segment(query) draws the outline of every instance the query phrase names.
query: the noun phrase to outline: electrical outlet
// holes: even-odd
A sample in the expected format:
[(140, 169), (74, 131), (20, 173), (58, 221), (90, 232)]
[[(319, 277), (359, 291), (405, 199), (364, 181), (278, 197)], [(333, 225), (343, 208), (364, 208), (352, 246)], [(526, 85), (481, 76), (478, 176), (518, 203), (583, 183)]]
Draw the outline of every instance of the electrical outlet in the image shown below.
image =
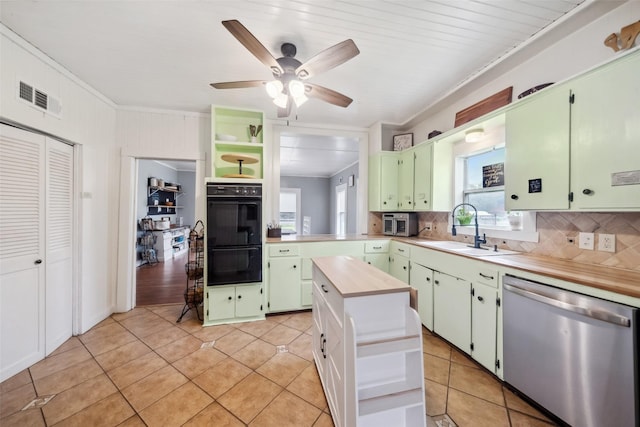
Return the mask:
[(432, 231), (433, 229), (433, 222), (426, 222), (423, 229), (425, 231)]
[(611, 252), (615, 253), (615, 234), (598, 234), (598, 250), (601, 251)]
[(594, 233), (588, 233), (580, 232), (579, 235), (579, 248), (581, 249), (594, 250)]

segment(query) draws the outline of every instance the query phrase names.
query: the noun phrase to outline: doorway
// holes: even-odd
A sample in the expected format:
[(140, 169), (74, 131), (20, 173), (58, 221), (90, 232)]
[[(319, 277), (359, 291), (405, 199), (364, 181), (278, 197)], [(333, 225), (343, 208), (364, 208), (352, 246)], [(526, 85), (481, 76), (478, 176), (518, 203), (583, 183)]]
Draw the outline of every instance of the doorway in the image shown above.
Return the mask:
[(184, 294), (187, 284), (187, 278), (185, 266), (189, 260), (189, 233), (196, 221), (195, 212), (195, 204), (196, 162), (161, 159), (137, 159), (136, 219), (135, 284), (136, 306), (176, 303), (184, 303)]

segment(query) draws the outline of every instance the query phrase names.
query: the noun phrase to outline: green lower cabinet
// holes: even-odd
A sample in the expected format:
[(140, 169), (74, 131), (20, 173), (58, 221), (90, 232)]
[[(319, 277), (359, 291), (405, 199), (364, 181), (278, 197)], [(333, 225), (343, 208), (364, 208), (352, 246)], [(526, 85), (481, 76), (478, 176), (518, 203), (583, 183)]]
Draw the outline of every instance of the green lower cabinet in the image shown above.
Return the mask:
[(313, 296), (312, 298), (312, 280), (303, 280), (301, 283), (301, 304), (303, 308), (310, 308), (312, 305)]
[(389, 274), (405, 283), (409, 284), (409, 258), (407, 258), (397, 254), (392, 254), (389, 259)]
[(434, 298), (434, 331), (441, 336), (464, 352), (470, 354), (471, 332), (471, 282), (435, 271), (433, 274), (434, 290), (433, 294)]
[(284, 257), (280, 258), (271, 258), (268, 263), (269, 303), (269, 311), (274, 312), (281, 311), (296, 310), (300, 308), (301, 302), (301, 258), (297, 257)]
[(471, 309), (472, 325), (471, 323), (472, 335), (472, 347), (471, 356), (486, 368), (492, 372), (496, 371), (497, 318), (497, 312), (498, 308), (497, 304), (498, 292), (496, 288), (479, 283), (473, 283)]
[(433, 277), (434, 271), (431, 269), (416, 263), (412, 263), (410, 271), (410, 285), (417, 290), (418, 307), (418, 313), (423, 325), (430, 330), (433, 330), (434, 313), (433, 284)]
[(223, 322), (243, 321), (263, 317), (262, 283), (257, 283), (253, 284), (209, 287), (207, 291), (207, 304), (206, 323), (211, 324)]
[(389, 255), (386, 253), (379, 254), (364, 254), (364, 261), (371, 265), (372, 265), (382, 271), (387, 272), (389, 271)]

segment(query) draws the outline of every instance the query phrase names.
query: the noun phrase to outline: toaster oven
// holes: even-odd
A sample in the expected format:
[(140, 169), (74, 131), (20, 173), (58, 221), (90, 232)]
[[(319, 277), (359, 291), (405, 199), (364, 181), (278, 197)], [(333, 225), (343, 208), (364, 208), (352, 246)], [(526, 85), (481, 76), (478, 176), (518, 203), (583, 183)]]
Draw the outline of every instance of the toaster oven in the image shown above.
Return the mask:
[(418, 230), (417, 213), (385, 213), (383, 216), (383, 234), (388, 235), (408, 237), (416, 235)]

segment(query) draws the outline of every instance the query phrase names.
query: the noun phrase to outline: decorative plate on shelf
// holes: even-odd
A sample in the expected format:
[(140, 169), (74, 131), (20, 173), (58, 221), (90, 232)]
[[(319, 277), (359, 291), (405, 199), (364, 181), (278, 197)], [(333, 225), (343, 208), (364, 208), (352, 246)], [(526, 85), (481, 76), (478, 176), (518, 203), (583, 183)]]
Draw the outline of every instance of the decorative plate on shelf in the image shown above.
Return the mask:
[(401, 151), (406, 149), (412, 147), (413, 143), (413, 133), (403, 134), (393, 136), (393, 151)]

